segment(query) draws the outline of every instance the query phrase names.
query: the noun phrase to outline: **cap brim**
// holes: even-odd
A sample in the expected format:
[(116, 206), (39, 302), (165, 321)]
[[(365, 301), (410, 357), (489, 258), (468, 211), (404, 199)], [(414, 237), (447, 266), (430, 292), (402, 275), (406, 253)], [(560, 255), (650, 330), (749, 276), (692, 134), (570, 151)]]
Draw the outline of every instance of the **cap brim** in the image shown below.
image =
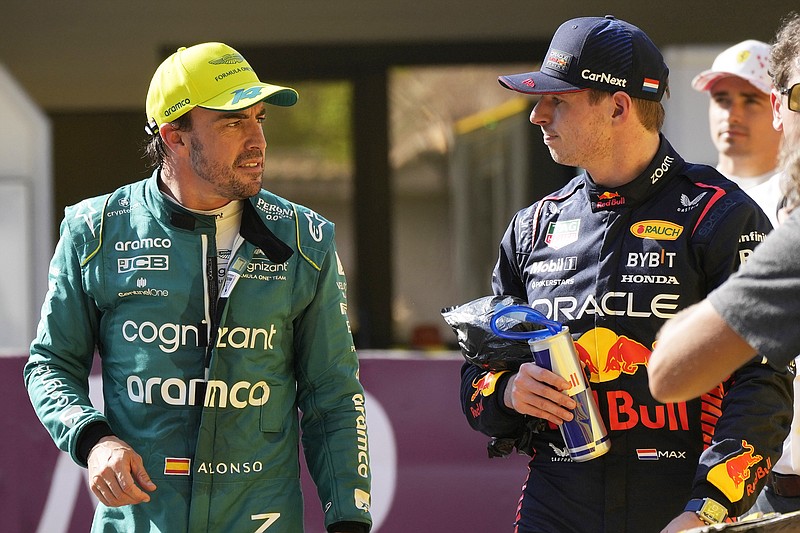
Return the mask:
[(265, 102), (269, 104), (286, 107), (294, 105), (298, 99), (298, 94), (294, 89), (260, 82), (256, 83), (251, 82), (236, 87), (230, 88), (223, 93), (202, 103), (197, 104), (198, 107), (220, 111), (245, 109), (260, 102)]
[(502, 76), (498, 77), (498, 82), (505, 88), (518, 92), (528, 94), (558, 94), (576, 92), (586, 90), (586, 88), (577, 86), (560, 79), (538, 72), (531, 72), (518, 74)]
[(738, 77), (746, 81), (762, 92), (769, 94), (771, 91), (771, 85), (766, 85), (760, 80), (739, 74), (721, 71), (705, 70), (693, 78), (691, 84), (692, 88), (702, 92), (711, 90), (712, 86), (718, 81), (724, 78), (733, 77)]

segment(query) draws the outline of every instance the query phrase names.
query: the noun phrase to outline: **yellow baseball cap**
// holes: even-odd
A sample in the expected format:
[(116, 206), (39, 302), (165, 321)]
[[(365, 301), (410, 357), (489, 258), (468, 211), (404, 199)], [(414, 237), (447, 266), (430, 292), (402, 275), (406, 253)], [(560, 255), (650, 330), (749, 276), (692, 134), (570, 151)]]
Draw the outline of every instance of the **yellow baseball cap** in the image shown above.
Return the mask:
[(292, 106), (297, 102), (298, 94), (294, 89), (261, 82), (249, 64), (240, 53), (224, 43), (210, 42), (188, 47), (181, 47), (158, 67), (150, 83), (146, 101), (147, 124), (144, 129), (151, 134), (155, 134), (161, 125), (175, 120), (197, 106), (219, 111), (244, 109), (262, 101), (279, 106)]

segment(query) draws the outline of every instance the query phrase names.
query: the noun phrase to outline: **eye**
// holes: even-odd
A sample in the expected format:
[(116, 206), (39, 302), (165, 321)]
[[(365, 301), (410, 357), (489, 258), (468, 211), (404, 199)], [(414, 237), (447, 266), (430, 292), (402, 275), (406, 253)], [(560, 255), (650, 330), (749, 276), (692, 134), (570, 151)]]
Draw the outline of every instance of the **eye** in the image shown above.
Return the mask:
[(725, 95), (719, 94), (717, 95), (713, 95), (712, 98), (714, 102), (720, 106), (726, 106), (730, 104), (730, 99)]

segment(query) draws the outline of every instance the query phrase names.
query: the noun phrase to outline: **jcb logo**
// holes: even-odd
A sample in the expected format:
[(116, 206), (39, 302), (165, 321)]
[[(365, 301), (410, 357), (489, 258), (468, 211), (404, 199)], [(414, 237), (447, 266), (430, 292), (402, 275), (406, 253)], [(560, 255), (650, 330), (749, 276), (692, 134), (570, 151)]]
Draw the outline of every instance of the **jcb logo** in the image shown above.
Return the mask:
[(118, 258), (118, 273), (124, 273), (139, 270), (169, 270), (169, 256), (165, 255), (145, 255), (128, 258)]

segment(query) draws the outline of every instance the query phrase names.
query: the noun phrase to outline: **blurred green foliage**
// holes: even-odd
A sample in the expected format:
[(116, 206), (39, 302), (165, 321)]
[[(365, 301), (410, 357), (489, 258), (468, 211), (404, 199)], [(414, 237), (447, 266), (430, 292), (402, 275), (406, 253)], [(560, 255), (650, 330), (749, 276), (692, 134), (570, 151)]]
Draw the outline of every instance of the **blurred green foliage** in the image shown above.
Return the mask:
[(271, 149), (289, 149), (293, 151), (299, 150), (317, 155), (336, 163), (348, 162), (352, 156), (351, 115), (352, 85), (345, 81), (323, 82), (309, 82), (277, 82), (297, 89), (299, 96), (298, 102), (294, 106), (286, 108), (270, 106), (267, 111), (267, 117), (264, 123), (267, 142)]

